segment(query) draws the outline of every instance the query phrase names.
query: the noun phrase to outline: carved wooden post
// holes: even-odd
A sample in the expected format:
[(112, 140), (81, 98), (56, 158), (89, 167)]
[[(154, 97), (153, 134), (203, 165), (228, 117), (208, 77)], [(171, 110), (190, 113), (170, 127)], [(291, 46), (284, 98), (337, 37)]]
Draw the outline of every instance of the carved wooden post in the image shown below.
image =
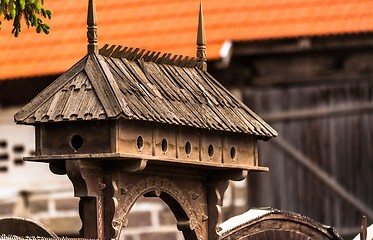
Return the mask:
[(74, 186), (74, 192), (75, 196), (80, 198), (79, 207), (79, 213), (82, 223), (81, 235), (86, 238), (98, 238), (103, 239), (103, 221), (102, 217), (103, 205), (103, 198), (100, 190), (103, 188), (102, 177), (102, 172), (98, 162), (96, 161), (80, 160), (66, 161), (66, 171), (69, 178), (72, 182)]

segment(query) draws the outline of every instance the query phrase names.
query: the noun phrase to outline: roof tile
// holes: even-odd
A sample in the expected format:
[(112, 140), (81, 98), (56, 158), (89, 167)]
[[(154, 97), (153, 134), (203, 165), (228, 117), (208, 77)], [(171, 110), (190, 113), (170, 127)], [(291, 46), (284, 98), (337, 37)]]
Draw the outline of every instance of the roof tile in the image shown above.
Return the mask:
[[(219, 51), (225, 40), (241, 41), (291, 37), (368, 32), (373, 30), (372, 0), (258, 0), (238, 0), (234, 1), (222, 0), (203, 0), (204, 7), (207, 41), (207, 59), (219, 59)], [(105, 1), (97, 0), (99, 43), (122, 44), (164, 52), (195, 56), (198, 7), (198, 0), (141, 0), (137, 1), (125, 0), (117, 0)], [(50, 35), (36, 34), (34, 29), (24, 29), (21, 33), (17, 40), (10, 34), (11, 24), (4, 22), (0, 34), (0, 80), (41, 75), (60, 74), (86, 54), (86, 17), (87, 1), (77, 1), (73, 0), (55, 1), (46, 1), (46, 7), (54, 10), (53, 18), (50, 22), (52, 28)]]

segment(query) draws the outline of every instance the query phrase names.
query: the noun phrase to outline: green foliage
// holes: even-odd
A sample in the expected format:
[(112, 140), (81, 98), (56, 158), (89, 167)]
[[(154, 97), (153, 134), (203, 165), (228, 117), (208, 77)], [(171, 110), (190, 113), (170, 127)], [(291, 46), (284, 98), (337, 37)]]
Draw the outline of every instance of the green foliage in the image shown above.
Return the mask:
[(51, 19), (52, 15), (51, 11), (43, 8), (44, 0), (0, 0), (0, 30), (1, 28), (1, 19), (4, 19), (8, 21), (13, 21), (13, 27), (12, 34), (17, 38), (21, 30), (21, 22), (24, 21), (27, 27), (35, 27), (37, 33), (40, 33), (42, 30), (45, 34), (49, 34), (50, 30), (50, 25), (43, 23), (42, 18), (46, 18)]

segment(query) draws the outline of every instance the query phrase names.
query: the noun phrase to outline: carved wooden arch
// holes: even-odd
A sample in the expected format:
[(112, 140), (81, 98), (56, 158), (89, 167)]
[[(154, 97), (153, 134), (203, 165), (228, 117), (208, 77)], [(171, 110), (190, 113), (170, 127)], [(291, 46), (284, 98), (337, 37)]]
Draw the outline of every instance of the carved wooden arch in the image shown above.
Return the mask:
[[(221, 219), (221, 210), (223, 195), (228, 186), (228, 179), (242, 179), (247, 175), (247, 171), (240, 170), (228, 172), (204, 171), (194, 168), (187, 169), (175, 167), (169, 168), (164, 166), (152, 165), (147, 166), (146, 161), (123, 161), (112, 163), (105, 161), (105, 163), (93, 159), (89, 160), (80, 160), (66, 161), (63, 168), (53, 172), (61, 174), (66, 173), (74, 185), (74, 192), (76, 197), (80, 197), (79, 208), (79, 213), (82, 223), (81, 236), (87, 238), (110, 239), (118, 239), (123, 226), (127, 226), (127, 217), (130, 210), (140, 196), (158, 196), (169, 206), (176, 218), (178, 229), (183, 232), (185, 239), (192, 240), (211, 240), (220, 239), (217, 232)], [(55, 164), (51, 169), (58, 168)]]
[(168, 205), (173, 213), (177, 221), (177, 227), (183, 234), (185, 239), (198, 240), (206, 239), (207, 234), (203, 229), (207, 229), (206, 224), (207, 217), (206, 212), (206, 194), (203, 187), (202, 179), (188, 178), (179, 179), (181, 177), (163, 175), (148, 173), (141, 174), (127, 173), (121, 173), (113, 177), (111, 184), (114, 191), (113, 198), (116, 206), (113, 217), (112, 226), (115, 230), (114, 237), (118, 238), (123, 227), (127, 226), (128, 222), (128, 215), (132, 207), (141, 196), (150, 197), (158, 197)]

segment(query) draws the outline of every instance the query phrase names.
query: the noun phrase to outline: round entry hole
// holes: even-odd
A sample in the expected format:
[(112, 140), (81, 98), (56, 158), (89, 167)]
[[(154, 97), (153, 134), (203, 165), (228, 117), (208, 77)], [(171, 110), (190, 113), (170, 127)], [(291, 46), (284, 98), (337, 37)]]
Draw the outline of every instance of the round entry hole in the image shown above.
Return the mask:
[(230, 156), (233, 161), (236, 157), (236, 148), (234, 147), (232, 147), (230, 151)]
[(161, 144), (162, 150), (165, 154), (168, 148), (168, 144), (166, 139), (163, 139)]
[(70, 145), (71, 143), (72, 149), (73, 147), (76, 151), (82, 147), (83, 143), (83, 138), (79, 135), (73, 135), (71, 138)]
[(190, 142), (186, 142), (185, 147), (185, 151), (188, 156), (191, 154), (191, 146)]
[(208, 148), (208, 154), (210, 158), (212, 158), (214, 154), (214, 149), (213, 145), (210, 144)]
[(141, 150), (143, 147), (143, 143), (144, 145), (142, 136), (139, 136), (137, 139), (137, 146), (138, 150)]

